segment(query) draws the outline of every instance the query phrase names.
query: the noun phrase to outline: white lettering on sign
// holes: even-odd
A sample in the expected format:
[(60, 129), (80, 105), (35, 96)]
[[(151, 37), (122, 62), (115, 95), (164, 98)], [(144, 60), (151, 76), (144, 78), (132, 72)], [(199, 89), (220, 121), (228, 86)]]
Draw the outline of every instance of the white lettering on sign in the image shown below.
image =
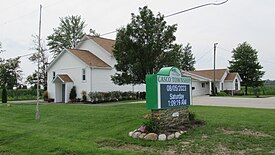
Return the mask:
[(174, 94), (170, 93), (169, 95), (168, 106), (173, 106), (171, 107), (176, 106), (186, 105), (187, 104), (187, 100), (186, 100), (184, 95), (182, 94)]
[(166, 87), (168, 92), (172, 92), (173, 90), (173, 92), (178, 91), (182, 91), (180, 92), (185, 91), (186, 91), (186, 85), (167, 85)]

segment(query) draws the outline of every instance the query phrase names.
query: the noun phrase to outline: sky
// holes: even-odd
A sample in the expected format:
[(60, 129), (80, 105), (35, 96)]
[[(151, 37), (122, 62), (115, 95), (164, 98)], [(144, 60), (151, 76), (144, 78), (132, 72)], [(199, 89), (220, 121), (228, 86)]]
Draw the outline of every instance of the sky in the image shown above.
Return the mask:
[[(131, 19), (131, 13), (138, 14), (138, 7), (148, 6), (152, 10), (155, 15), (160, 12), (162, 15), (167, 15), (207, 3), (217, 3), (224, 0), (132, 0), (99, 0), (8, 0), (1, 0), (0, 11), (0, 41), (5, 52), (0, 53), (0, 57), (6, 59), (18, 56), (22, 56), (21, 61), (22, 76), (25, 78), (37, 69), (36, 65), (28, 60), (28, 54), (36, 52), (30, 49), (33, 46), (32, 35), (38, 35), (39, 13), (39, 5), (42, 4), (42, 39), (45, 45), (47, 43), (46, 38), (53, 33), (53, 28), (59, 27), (60, 17), (64, 17), (70, 15), (80, 15), (86, 24), (85, 31), (88, 34), (90, 28), (101, 34), (110, 32), (127, 25)], [(225, 68), (229, 66), (228, 61), (232, 59), (232, 55), (231, 51), (241, 43), (247, 41), (252, 47), (258, 51), (258, 59), (265, 72), (263, 79), (271, 79), (275, 80), (275, 60), (274, 62), (275, 54), (275, 0), (269, 0), (261, 1), (257, 0), (230, 0), (223, 5), (213, 6), (208, 6), (183, 13), (165, 19), (168, 25), (177, 24), (176, 43), (185, 45), (190, 42), (196, 60), (195, 69), (213, 69), (213, 49), (214, 43), (218, 43), (217, 47), (216, 62), (216, 68)], [(102, 37), (111, 39), (115, 39), (117, 33), (113, 33)], [(52, 59), (49, 53), (49, 61)]]

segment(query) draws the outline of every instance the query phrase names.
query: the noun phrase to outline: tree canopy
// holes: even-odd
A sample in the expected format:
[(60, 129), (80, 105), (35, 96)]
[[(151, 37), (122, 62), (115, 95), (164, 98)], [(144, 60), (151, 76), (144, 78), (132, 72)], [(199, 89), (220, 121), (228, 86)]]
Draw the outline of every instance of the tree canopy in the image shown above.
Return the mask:
[(173, 43), (177, 37), (173, 36), (177, 29), (176, 25), (167, 25), (166, 21), (164, 21), (164, 16), (159, 13), (155, 16), (152, 11), (146, 6), (139, 9), (139, 15), (131, 14), (131, 22), (125, 27), (120, 28), (117, 33), (116, 40), (113, 52), (118, 64), (115, 65), (115, 67), (118, 72), (111, 77), (114, 83), (119, 85), (128, 84), (138, 84), (145, 83), (145, 78), (146, 74), (152, 74), (158, 72), (161, 67), (168, 66), (179, 66), (180, 62), (179, 61), (181, 46)]
[(0, 63), (0, 84), (1, 88), (7, 87), (5, 88), (9, 89), (12, 89), (13, 87), (18, 85), (18, 80), (21, 80), (21, 72), (19, 64), (20, 64), (20, 57), (16, 57), (18, 58), (10, 59), (6, 60), (2, 59)]
[(262, 80), (261, 79), (265, 72), (261, 70), (263, 68), (260, 64), (258, 60), (257, 50), (252, 48), (252, 47), (249, 43), (245, 42), (243, 43), (238, 45), (232, 52), (233, 53), (231, 62), (230, 60), (229, 62), (230, 64), (229, 68), (231, 72), (238, 72), (243, 81), (242, 80), (242, 85), (245, 86), (245, 92), (247, 96), (247, 87), (257, 87), (263, 84)]
[(196, 64), (195, 58), (192, 53), (192, 47), (189, 42), (184, 48), (182, 48), (180, 59), (180, 68), (183, 70), (187, 71), (191, 71), (195, 70), (195, 66), (194, 68), (195, 62)]
[(60, 18), (60, 23), (58, 27), (53, 29), (54, 33), (47, 37), (48, 43), (49, 48), (50, 52), (54, 54), (54, 57), (58, 55), (64, 48), (74, 48), (85, 35), (84, 30), (85, 26), (85, 20), (84, 22), (81, 18), (81, 16), (75, 16), (71, 15), (73, 16), (68, 16)]

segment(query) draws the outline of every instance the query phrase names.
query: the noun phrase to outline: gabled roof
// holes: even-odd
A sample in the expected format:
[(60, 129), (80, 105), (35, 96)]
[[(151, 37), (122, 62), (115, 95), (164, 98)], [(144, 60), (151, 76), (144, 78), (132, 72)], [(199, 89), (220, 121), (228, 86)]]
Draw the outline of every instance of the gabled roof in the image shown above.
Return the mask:
[(67, 74), (58, 74), (54, 80), (53, 79), (53, 83), (54, 81), (55, 83), (58, 78), (62, 83), (70, 82), (74, 82), (73, 81)]
[(226, 80), (230, 80), (231, 81), (235, 79), (237, 75), (237, 73), (229, 73), (225, 79)]
[[(197, 70), (193, 71), (189, 71), (190, 73), (195, 74), (200, 76), (205, 77), (209, 79), (212, 79), (213, 81), (214, 77), (214, 71), (212, 70)], [(219, 79), (220, 81), (228, 69), (216, 69), (215, 72), (215, 80), (219, 81)]]
[(103, 48), (112, 55), (113, 55), (112, 49), (113, 51), (113, 47), (115, 44), (115, 40), (104, 38), (96, 36), (93, 36), (87, 35), (87, 37), (95, 42)]
[(111, 66), (110, 66), (102, 60), (96, 56), (92, 53), (86, 50), (74, 49), (66, 49), (69, 51), (84, 62), (91, 67), (106, 67), (111, 68)]

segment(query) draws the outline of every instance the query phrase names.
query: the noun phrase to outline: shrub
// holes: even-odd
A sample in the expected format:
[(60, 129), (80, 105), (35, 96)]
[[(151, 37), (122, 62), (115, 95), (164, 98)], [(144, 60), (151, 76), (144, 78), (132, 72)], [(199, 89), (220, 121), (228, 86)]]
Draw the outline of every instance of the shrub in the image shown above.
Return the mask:
[(7, 91), (5, 87), (4, 86), (2, 93), (2, 103), (7, 103)]
[(148, 114), (144, 115), (143, 126), (145, 126), (145, 128), (146, 132), (151, 133), (158, 133), (159, 131), (159, 126), (158, 126), (160, 118), (158, 115), (159, 114), (155, 114), (151, 113), (152, 114)]
[(227, 96), (229, 95), (225, 92), (221, 91), (222, 92), (219, 92), (215, 95), (220, 96)]
[(81, 93), (82, 97), (82, 102), (87, 102), (87, 92), (86, 91), (82, 91)]
[(48, 95), (48, 91), (44, 91), (43, 96), (44, 101), (48, 101), (48, 97), (49, 99)]
[(69, 98), (71, 101), (75, 101), (77, 96), (76, 92), (76, 88), (77, 87), (73, 86), (70, 92), (69, 97)]

